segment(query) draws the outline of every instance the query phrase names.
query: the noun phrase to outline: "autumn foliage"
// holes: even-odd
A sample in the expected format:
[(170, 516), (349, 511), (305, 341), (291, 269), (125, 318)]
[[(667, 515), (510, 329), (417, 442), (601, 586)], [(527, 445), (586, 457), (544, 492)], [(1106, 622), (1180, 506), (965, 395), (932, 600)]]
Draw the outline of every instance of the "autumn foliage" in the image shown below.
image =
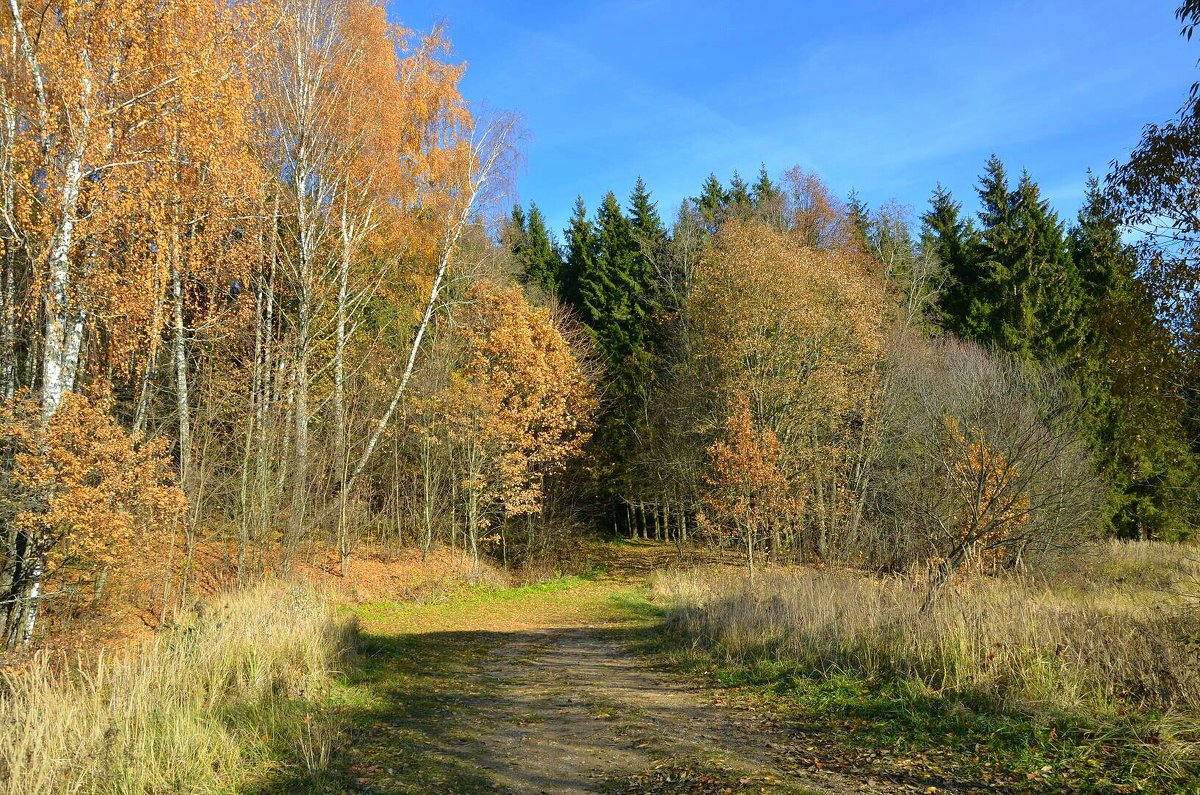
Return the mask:
[[(960, 511), (953, 521), (957, 531), (954, 548), (965, 550), (961, 554), (980, 568), (1004, 559), (1007, 548), (1006, 543), (1028, 522), (1029, 496), (1019, 490), (1019, 473), (1014, 470), (1020, 465), (1008, 461), (1002, 453), (989, 445), (982, 429), (974, 428), (964, 434), (954, 416), (945, 419), (945, 441), (949, 466), (949, 479), (960, 496)], [(932, 562), (941, 563), (943, 559), (935, 557)]]
[[(35, 547), (39, 556), (25, 555), (41, 567), (38, 584), (59, 584), (64, 575), (86, 582), (98, 572), (110, 573), (160, 545), (154, 535), (171, 535), (189, 507), (176, 478), (164, 439), (144, 440), (127, 432), (112, 420), (107, 400), (92, 401), (82, 395), (70, 395), (46, 425), (41, 424), (37, 403), (26, 396), (0, 407), (0, 452), (11, 464), (0, 479), (0, 511), (7, 526), (9, 551)], [(10, 643), (32, 629), (36, 601), (25, 611), (13, 611), (5, 630)], [(22, 581), (19, 570), (5, 582), (5, 599), (17, 599)], [(17, 561), (6, 560), (6, 570), (13, 571)]]
[[(207, 2), (10, 0), (0, 19), (0, 369), (3, 434), (0, 584), (10, 647), (33, 633), (39, 603), (55, 604), (69, 571), (72, 594), (96, 590), (155, 536), (171, 551), (154, 594), (162, 617), (186, 602), (202, 554), (220, 548), (227, 580), (242, 582), (334, 553), (344, 577), (365, 538), (391, 552), (407, 544), (524, 560), (588, 527), (685, 541), (697, 525), (770, 560), (852, 560), (885, 568), (936, 557), (959, 562), (981, 549), (1019, 548), (1049, 525), (1047, 477), (1057, 459), (995, 430), (1018, 425), (1060, 452), (1071, 447), (1027, 393), (1010, 395), (1015, 419), (938, 410), (893, 387), (905, 378), (892, 360), (900, 327), (926, 329), (940, 271), (929, 260), (917, 295), (898, 281), (916, 250), (898, 216), (882, 224), (840, 201), (814, 173), (794, 167), (775, 184), (764, 168), (755, 184), (711, 178), (668, 227), (648, 189), (639, 181), (627, 210), (610, 194), (592, 222), (580, 201), (563, 249), (539, 212), (512, 214), (519, 229), (496, 228), (521, 131), (511, 115), (478, 116), (460, 91), (464, 73), (443, 28), (411, 31), (374, 0), (258, 0)], [(915, 461), (942, 466), (924, 506), (895, 499)], [(919, 444), (900, 426), (920, 414)]]
[(779, 441), (778, 468), (784, 473), (802, 507), (798, 522), (788, 524), (787, 534), (798, 533), (788, 544), (824, 556), (854, 535), (861, 516), (853, 488), (878, 414), (880, 366), (886, 339), (886, 292), (882, 280), (851, 250), (815, 248), (808, 232), (775, 229), (756, 222), (727, 223), (697, 270), (694, 291), (687, 309), (700, 344), (700, 374), (722, 399), (718, 407), (747, 401), (758, 423)]
[(470, 543), (474, 553), (479, 532), (498, 525), (507, 518), (539, 513), (545, 480), (563, 471), (568, 461), (579, 454), (588, 437), (596, 399), (594, 389), (547, 310), (530, 306), (519, 291), (480, 281), (473, 289), (474, 306), (465, 344), (463, 365), (452, 377), (443, 398), (452, 439), (464, 452), (463, 486), (469, 496), (467, 510)]
[(778, 527), (787, 525), (795, 515), (798, 504), (792, 493), (792, 487), (781, 470), (783, 452), (778, 439), (770, 429), (756, 429), (747, 397), (739, 395), (735, 399), (722, 436), (708, 449), (710, 470), (706, 478), (707, 488), (704, 495), (705, 514), (701, 518), (701, 526), (713, 531), (731, 534), (743, 546), (751, 579), (754, 577), (756, 547), (770, 536), (773, 527), (776, 543), (780, 536)]
[[(390, 22), (384, 5), (368, 0), (182, 3), (84, 2), (11, 2), (1, 14), (0, 90), (0, 396), (11, 453), (0, 466), (13, 500), (4, 516), (0, 563), (8, 624), (33, 628), (39, 602), (56, 602), (55, 572), (68, 568), (98, 588), (152, 529), (180, 554), (163, 565), (162, 616), (171, 599), (186, 600), (200, 545), (230, 542), (233, 574), (239, 581), (290, 563), (303, 544), (333, 531), (344, 564), (355, 548), (349, 525), (380, 499), (379, 452), (389, 441), (430, 328), (455, 322), (446, 309), (463, 295), (454, 275), (470, 273), (466, 252), (483, 238), (483, 206), (511, 156), (512, 121), (480, 126), (457, 88), (465, 67), (453, 61), (442, 29), (421, 33)], [(528, 509), (530, 486), (504, 493), (514, 509)], [(554, 470), (553, 462), (532, 453), (531, 469)]]

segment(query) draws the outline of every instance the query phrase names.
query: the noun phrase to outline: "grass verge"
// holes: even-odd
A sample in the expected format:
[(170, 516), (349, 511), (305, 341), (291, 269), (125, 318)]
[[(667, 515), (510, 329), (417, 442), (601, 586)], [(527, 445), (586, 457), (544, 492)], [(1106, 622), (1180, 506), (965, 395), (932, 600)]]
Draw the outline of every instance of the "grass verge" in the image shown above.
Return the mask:
[(1088, 594), (1009, 579), (984, 582), (942, 599), (931, 615), (918, 614), (920, 592), (900, 580), (882, 581), (848, 573), (782, 572), (765, 576), (753, 591), (739, 577), (711, 571), (661, 575), (655, 582), (656, 597), (668, 606), (668, 660), (729, 688), (721, 697), (772, 715), (790, 734), (797, 767), (828, 768), (896, 780), (922, 787), (952, 787), (959, 790), (1200, 791), (1200, 717), (1197, 713), (1195, 616), (1138, 593), (1111, 587)]
[(35, 657), (20, 669), (6, 671), (0, 686), (0, 794), (248, 791), (283, 780), (321, 782), (340, 731), (335, 719), (325, 710), (327, 693), (342, 655), (354, 645), (354, 622), (336, 616), (323, 600), (307, 587), (268, 583), (209, 602), (189, 623), (163, 635), (141, 649), (103, 656), (84, 664), (65, 666), (45, 656)]

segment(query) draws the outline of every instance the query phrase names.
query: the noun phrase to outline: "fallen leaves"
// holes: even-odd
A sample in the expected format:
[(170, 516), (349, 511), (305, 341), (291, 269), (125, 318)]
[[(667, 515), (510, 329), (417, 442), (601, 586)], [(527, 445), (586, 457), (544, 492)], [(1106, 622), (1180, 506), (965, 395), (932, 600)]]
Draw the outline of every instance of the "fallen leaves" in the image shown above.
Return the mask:
[(756, 793), (769, 791), (768, 785), (779, 781), (773, 776), (753, 777), (742, 774), (727, 766), (708, 762), (682, 762), (674, 760), (658, 760), (647, 770), (624, 779), (616, 791), (633, 795), (656, 795), (660, 793), (686, 793), (698, 795), (728, 795), (734, 793)]

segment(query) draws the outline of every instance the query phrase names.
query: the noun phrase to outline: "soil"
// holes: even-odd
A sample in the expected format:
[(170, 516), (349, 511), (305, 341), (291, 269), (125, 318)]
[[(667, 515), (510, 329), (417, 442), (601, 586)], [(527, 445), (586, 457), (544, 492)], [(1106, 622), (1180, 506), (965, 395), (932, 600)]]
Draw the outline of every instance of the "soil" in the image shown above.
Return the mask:
[[(921, 792), (916, 786), (845, 775), (804, 764), (804, 752), (770, 719), (749, 708), (718, 704), (713, 689), (688, 676), (659, 666), (641, 650), (660, 628), (656, 618), (622, 602), (645, 576), (628, 570), (556, 591), (532, 591), (512, 597), (421, 606), (394, 606), (361, 612), (366, 643), (352, 708), (355, 730), (342, 751), (348, 760), (342, 785), (325, 790), (366, 793), (780, 793)], [(638, 569), (650, 569), (669, 561), (648, 561)]]

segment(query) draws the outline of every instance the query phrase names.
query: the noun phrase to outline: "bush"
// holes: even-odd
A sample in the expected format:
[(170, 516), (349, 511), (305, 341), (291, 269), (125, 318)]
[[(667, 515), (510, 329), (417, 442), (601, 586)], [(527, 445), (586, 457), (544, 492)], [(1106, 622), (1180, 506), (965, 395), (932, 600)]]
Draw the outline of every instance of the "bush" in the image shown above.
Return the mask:
[(1058, 374), (958, 340), (929, 341), (907, 339), (892, 349), (887, 369), (885, 403), (867, 501), (872, 538), (859, 540), (868, 564), (897, 571), (929, 561), (934, 562), (934, 584), (939, 584), (961, 567), (987, 565), (1002, 568), (1029, 557), (1077, 545), (1093, 536), (1100, 525), (1102, 491), (1091, 456), (1079, 436), (1080, 402), (1067, 380)]

